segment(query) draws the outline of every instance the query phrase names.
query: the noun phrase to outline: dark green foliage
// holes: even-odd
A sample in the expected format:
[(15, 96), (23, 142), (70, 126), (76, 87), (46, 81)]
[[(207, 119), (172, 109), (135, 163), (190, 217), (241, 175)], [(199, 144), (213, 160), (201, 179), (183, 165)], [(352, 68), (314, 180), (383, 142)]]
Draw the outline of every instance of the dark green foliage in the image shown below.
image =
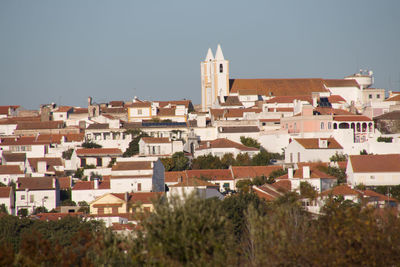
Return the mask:
[(397, 186), (379, 186), (372, 188), (371, 189), (376, 192), (384, 195), (388, 195), (388, 193), (391, 197), (395, 198), (400, 201), (400, 185), (395, 185)]
[(74, 150), (75, 149), (71, 148), (67, 150), (62, 152), (62, 158), (68, 160), (70, 160), (72, 156)]
[(360, 155), (368, 155), (368, 152), (364, 149), (360, 151)]
[(393, 137), (378, 137), (377, 140), (377, 142), (379, 142), (392, 143), (393, 141)]
[(86, 141), (80, 145), (84, 148), (102, 148), (102, 146), (92, 141)]
[(76, 203), (73, 201), (69, 199), (65, 199), (67, 200), (63, 200), (61, 203), (61, 206), (76, 206)]
[(256, 140), (250, 137), (241, 136), (240, 139), (241, 143), (246, 146), (249, 147), (260, 148), (260, 143)]
[(79, 178), (83, 178), (84, 172), (84, 168), (78, 168), (74, 175), (74, 177)]
[(0, 183), (0, 187), (6, 187), (7, 185), (1, 182)]
[(307, 198), (313, 200), (317, 197), (318, 194), (314, 187), (309, 183), (307, 182), (300, 182), (300, 194), (302, 198)]
[(44, 206), (38, 206), (40, 207), (36, 207), (33, 213), (33, 214), (44, 213), (48, 213), (47, 207), (46, 209)]
[(223, 166), (222, 165), (220, 158), (216, 156), (212, 156), (211, 154), (207, 154), (209, 155), (200, 156), (192, 160), (192, 163), (191, 168), (194, 169), (222, 169)]
[(112, 167), (115, 163), (116, 162), (116, 158), (112, 158), (107, 167), (109, 168), (113, 168)]
[(243, 192), (245, 193), (250, 192), (250, 189), (253, 185), (258, 186), (262, 185), (267, 183), (270, 184), (274, 183), (276, 178), (283, 175), (287, 173), (287, 170), (279, 169), (280, 170), (273, 171), (269, 176), (269, 177), (262, 176), (258, 176), (251, 179), (249, 179), (239, 180), (236, 184), (236, 186), (239, 192)]
[(4, 203), (0, 205), (0, 213), (3, 213), (8, 214), (7, 208), (6, 207)]
[(177, 152), (173, 154), (171, 158), (160, 158), (160, 159), (164, 166), (166, 172), (167, 171), (180, 171), (188, 169), (189, 165), (189, 159), (185, 157), (183, 152)]
[(84, 166), (84, 169), (96, 169), (96, 166), (93, 164), (88, 164)]
[(26, 217), (28, 214), (28, 210), (25, 208), (21, 208), (23, 209), (19, 209), (17, 213), (18, 216), (22, 217)]
[(130, 157), (139, 153), (139, 142), (142, 137), (148, 137), (148, 134), (144, 132), (139, 129), (135, 129), (133, 130), (129, 130), (124, 133), (127, 134), (131, 134), (132, 138), (131, 143), (130, 141), (129, 146), (123, 154), (123, 157)]
[(288, 170), (286, 169), (279, 169), (277, 170), (276, 170), (272, 172), (271, 173), (269, 177), (270, 178), (274, 179), (284, 175), (288, 173)]

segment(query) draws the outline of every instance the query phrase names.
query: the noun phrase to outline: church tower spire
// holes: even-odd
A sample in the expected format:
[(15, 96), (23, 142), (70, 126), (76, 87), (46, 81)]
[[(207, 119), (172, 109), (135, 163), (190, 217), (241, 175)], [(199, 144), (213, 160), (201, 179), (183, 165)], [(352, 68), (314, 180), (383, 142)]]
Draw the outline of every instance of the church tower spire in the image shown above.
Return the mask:
[(229, 95), (229, 61), (224, 59), (223, 53), (220, 45), (218, 44), (214, 59), (212, 51), (209, 47), (205, 60), (201, 62), (201, 77), (202, 99), (202, 110), (206, 111), (224, 101), (224, 97)]

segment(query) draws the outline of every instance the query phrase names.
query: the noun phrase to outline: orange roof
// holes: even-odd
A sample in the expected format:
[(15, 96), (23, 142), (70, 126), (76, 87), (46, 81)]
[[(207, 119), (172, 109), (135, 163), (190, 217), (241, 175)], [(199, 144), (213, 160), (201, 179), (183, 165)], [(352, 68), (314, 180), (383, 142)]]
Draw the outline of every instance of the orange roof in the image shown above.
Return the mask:
[(324, 79), (324, 84), (328, 87), (358, 87), (359, 89), (359, 85), (355, 79)]
[(63, 128), (64, 124), (64, 122), (62, 121), (45, 121), (29, 122), (25, 122), (27, 121), (21, 122), (21, 121), (17, 123), (17, 127), (16, 130), (27, 130), (46, 129), (59, 129)]
[(64, 190), (71, 189), (72, 185), (72, 178), (70, 177), (59, 177), (56, 179), (58, 179), (60, 187), (60, 190)]
[(385, 100), (386, 101), (400, 101), (400, 92), (393, 92), (393, 95)]
[(123, 154), (121, 150), (118, 148), (79, 148), (81, 149), (77, 149), (76, 152), (78, 156), (120, 156)]
[(349, 156), (349, 159), (354, 172), (368, 173), (369, 172), (400, 172), (400, 154), (386, 154), (384, 155), (353, 155)]
[(168, 105), (174, 106), (179, 105), (184, 105), (187, 109), (189, 106), (191, 101), (189, 100), (176, 100), (172, 101), (155, 101), (153, 102), (158, 102), (160, 107), (164, 107)]
[(240, 90), (257, 90), (257, 95), (271, 96), (279, 96), (302, 95), (311, 95), (312, 92), (326, 92), (328, 91), (325, 87), (322, 79), (316, 78), (317, 79), (310, 78), (312, 79), (230, 79), (230, 93), (236, 93)]
[(35, 215), (32, 215), (30, 216), (38, 219), (42, 221), (57, 221), (63, 218), (68, 217), (82, 217), (84, 216), (83, 212), (75, 212), (71, 213), (39, 213)]
[(347, 185), (340, 185), (328, 190), (327, 190), (321, 193), (320, 195), (323, 196), (327, 196), (331, 195), (336, 196), (340, 195), (341, 196), (350, 196), (348, 195), (357, 196), (361, 196), (361, 193), (353, 189), (352, 189)]
[(151, 102), (136, 102), (131, 104), (130, 103), (129, 107), (134, 108), (144, 108), (148, 107), (147, 108), (151, 107)]
[(277, 181), (274, 183), (270, 185), (275, 188), (278, 191), (283, 192), (287, 192), (291, 191), (291, 181), (289, 180), (279, 180), (281, 181)]
[(148, 170), (152, 169), (150, 161), (132, 161), (128, 162), (122, 161), (124, 162), (116, 162), (116, 164), (112, 166), (112, 171), (116, 171), (133, 170)]
[(199, 186), (214, 187), (218, 187), (218, 186), (214, 184), (204, 180), (195, 178), (186, 178), (181, 182), (180, 182), (177, 184), (172, 185), (169, 187), (195, 187)]
[[(162, 192), (136, 192), (134, 193), (129, 193), (128, 196), (128, 202), (131, 203), (135, 203), (139, 202), (143, 204), (152, 204), (152, 200), (155, 199), (163, 194)], [(125, 193), (110, 193), (114, 196), (120, 198), (120, 199), (125, 201)]]
[(342, 96), (338, 95), (332, 95), (328, 97), (328, 101), (331, 103), (335, 103), (346, 102), (346, 101)]
[(37, 140), (37, 138), (32, 136), (21, 136), (23, 137), (6, 138), (2, 138), (0, 144), (0, 146), (12, 146), (19, 145), (17, 146), (24, 145), (42, 145), (51, 144), (51, 141), (53, 140)]
[(19, 165), (0, 165), (0, 174), (24, 174), (24, 172), (20, 169)]
[(280, 166), (275, 165), (271, 165), (269, 166), (232, 166), (232, 170), (233, 176), (236, 179), (249, 178), (253, 178), (258, 176), (262, 176), (269, 177), (272, 172), (283, 168)]
[(159, 108), (157, 115), (158, 116), (175, 116), (175, 113), (176, 109), (174, 108)]
[(164, 179), (165, 179), (165, 183), (169, 183), (178, 182), (180, 181), (180, 178), (187, 178), (186, 172), (184, 171), (168, 171), (170, 172), (165, 172)]
[(398, 200), (394, 198), (389, 197), (382, 194), (380, 194), (371, 190), (366, 189), (368, 190), (362, 190), (363, 195), (369, 197), (373, 197), (378, 198), (378, 201), (391, 201), (398, 202)]
[(316, 107), (314, 110), (322, 115), (349, 115), (353, 116), (354, 114), (348, 111), (341, 109), (337, 109), (326, 107)]
[(32, 178), (18, 178), (17, 181), (17, 191), (21, 191), (26, 189), (33, 190), (48, 190), (55, 189), (55, 186), (53, 182), (54, 182), (55, 178), (51, 177), (36, 177)]
[(18, 122), (22, 122), (26, 121), (31, 122), (35, 121), (39, 121), (41, 120), (40, 116), (33, 116), (35, 117), (30, 116), (28, 117), (12, 117), (0, 120), (0, 124), (4, 125), (5, 124), (17, 124)]
[(63, 162), (61, 158), (57, 158), (55, 157), (51, 158), (47, 157), (43, 157), (39, 158), (28, 158), (29, 165), (30, 165), (34, 172), (36, 172), (38, 169), (38, 163), (39, 161), (43, 161), (46, 162), (46, 170), (51, 171), (55, 171), (54, 166), (63, 166)]
[(73, 107), (69, 106), (60, 106), (54, 111), (52, 112), (67, 112), (73, 109)]
[(294, 110), (294, 108), (286, 107), (278, 107), (276, 108), (268, 108), (268, 112), (293, 112)]
[(150, 137), (142, 137), (142, 140), (146, 143), (157, 143), (155, 144), (162, 143), (170, 143), (172, 142), (168, 139), (170, 138), (166, 138)]
[(192, 178), (204, 178), (208, 180), (233, 180), (232, 172), (228, 169), (199, 169), (197, 170), (186, 170), (186, 173), (187, 177)]
[[(306, 149), (343, 149), (343, 147), (333, 138), (298, 138), (294, 139), (296, 141), (302, 146)], [(328, 141), (328, 145), (327, 148), (321, 147), (319, 147), (319, 140), (326, 140)]]
[(202, 142), (196, 150), (200, 150), (216, 148), (234, 148), (238, 149), (242, 151), (258, 151), (259, 149), (253, 147), (249, 147), (242, 145), (244, 144), (237, 143), (225, 138), (218, 138), (220, 139), (211, 140), (213, 141)]
[(0, 187), (0, 198), (10, 198), (11, 192), (12, 191), (12, 187)]
[(373, 120), (367, 117), (368, 116), (358, 115), (336, 115), (332, 118), (336, 121), (371, 121)]
[[(73, 186), (72, 190), (93, 190), (94, 188), (94, 181), (79, 181)], [(110, 182), (108, 181), (101, 181), (100, 180), (98, 189), (110, 189)]]

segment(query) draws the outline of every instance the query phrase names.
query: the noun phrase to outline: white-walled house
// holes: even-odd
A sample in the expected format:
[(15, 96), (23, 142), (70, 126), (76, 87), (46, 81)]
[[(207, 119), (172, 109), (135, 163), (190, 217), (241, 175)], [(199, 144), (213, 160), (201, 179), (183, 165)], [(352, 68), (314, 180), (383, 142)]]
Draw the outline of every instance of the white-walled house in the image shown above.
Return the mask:
[(112, 192), (110, 188), (110, 182), (105, 180), (101, 181), (97, 180), (99, 179), (94, 179), (94, 181), (80, 181), (76, 182), (71, 191), (71, 199), (77, 204), (80, 202), (84, 201), (88, 203), (101, 196), (105, 194), (110, 193)]
[(176, 198), (183, 200), (192, 195), (192, 194), (200, 198), (204, 199), (216, 197), (220, 199), (224, 198), (218, 190), (219, 186), (216, 185), (207, 181), (195, 178), (184, 178), (176, 184), (169, 186), (169, 190), (167, 193), (167, 199)]
[(57, 179), (53, 177), (33, 177), (29, 178), (20, 178), (17, 180), (16, 191), (16, 202), (15, 206), (17, 212), (21, 209), (27, 209), (29, 214), (33, 212), (37, 207), (45, 207), (49, 211), (56, 208), (60, 203), (60, 194), (59, 185)]
[(400, 154), (387, 154), (383, 155), (350, 155), (348, 161), (346, 171), (348, 177), (347, 181), (350, 185), (355, 186), (359, 184), (362, 184), (366, 186), (392, 186), (400, 184)]
[(164, 192), (165, 188), (164, 175), (164, 167), (161, 161), (156, 157), (133, 157), (129, 158), (118, 158), (115, 165), (113, 165), (111, 172), (110, 185), (113, 193), (136, 192)]
[(17, 165), (0, 165), (0, 182), (6, 185), (7, 185), (11, 182), (16, 182), (19, 177), (24, 177), (25, 175), (23, 170)]
[(320, 161), (325, 162), (329, 162), (331, 157), (336, 154), (343, 154), (343, 147), (333, 138), (296, 138), (290, 143), (285, 150), (285, 163), (310, 162)]
[(21, 170), (23, 170), (25, 169), (26, 157), (26, 153), (17, 153), (7, 152), (3, 152), (2, 155), (1, 160), (1, 164), (4, 165), (15, 165), (19, 166)]
[(201, 144), (195, 149), (194, 154), (194, 158), (210, 154), (214, 156), (223, 157), (224, 154), (232, 153), (235, 158), (239, 154), (243, 154), (247, 153), (251, 157), (260, 152), (260, 150), (256, 148), (252, 147), (248, 147), (225, 138), (221, 138), (213, 140), (201, 142)]
[(72, 157), (77, 156), (80, 160), (79, 168), (80, 167), (84, 167), (88, 165), (93, 165), (97, 167), (98, 168), (106, 168), (114, 158), (114, 162), (115, 161), (117, 157), (121, 157), (123, 153), (122, 152), (119, 148), (80, 148), (73, 152), (73, 153)]
[(28, 158), (28, 164), (27, 168), (26, 173), (31, 175), (32, 176), (45, 176), (54, 175), (58, 172), (63, 172), (64, 170), (64, 164), (62, 158), (46, 157), (41, 157), (39, 158)]
[(4, 204), (5, 207), (9, 215), (15, 215), (15, 205), (14, 192), (12, 187), (0, 187), (0, 205)]
[(170, 156), (176, 152), (182, 152), (183, 150), (183, 144), (181, 140), (170, 140), (170, 138), (164, 137), (144, 137), (140, 139), (139, 144), (139, 155), (150, 156)]

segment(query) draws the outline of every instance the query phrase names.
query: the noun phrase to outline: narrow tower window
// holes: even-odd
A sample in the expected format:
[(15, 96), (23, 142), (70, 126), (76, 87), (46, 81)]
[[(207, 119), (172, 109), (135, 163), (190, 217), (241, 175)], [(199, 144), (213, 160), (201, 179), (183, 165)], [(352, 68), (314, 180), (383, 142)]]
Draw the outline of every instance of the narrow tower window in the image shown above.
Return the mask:
[(223, 73), (223, 64), (220, 64), (220, 73)]

